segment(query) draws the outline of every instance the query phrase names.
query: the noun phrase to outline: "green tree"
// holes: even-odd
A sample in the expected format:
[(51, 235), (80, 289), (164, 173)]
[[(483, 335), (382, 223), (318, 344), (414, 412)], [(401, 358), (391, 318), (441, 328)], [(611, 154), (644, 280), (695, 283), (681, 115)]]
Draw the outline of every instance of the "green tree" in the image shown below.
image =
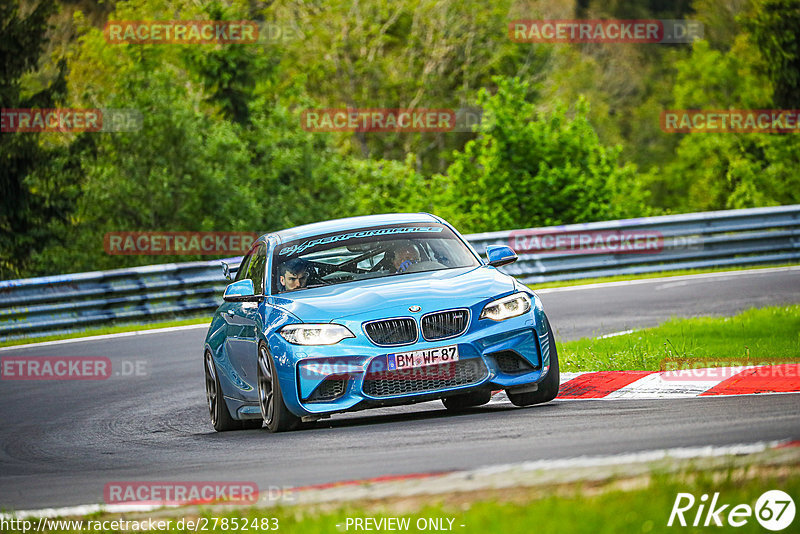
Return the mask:
[(582, 100), (577, 103), (574, 116), (570, 117), (565, 106), (559, 106), (551, 113), (537, 113), (533, 104), (525, 100), (526, 84), (516, 79), (498, 79), (498, 91), (493, 95), (482, 89), (479, 100), (489, 119), (481, 124), (477, 138), (467, 144), (463, 152), (454, 154), (454, 162), (448, 169), (439, 198), (438, 210), (465, 231), (475, 232), (593, 221), (643, 215), (645, 195), (639, 190), (636, 170), (633, 165), (619, 163), (620, 147), (603, 147), (588, 119), (588, 104)]
[(766, 69), (774, 89), (773, 98), (774, 105), (779, 108), (790, 109), (800, 107), (800, 38), (797, 33), (800, 26), (800, 0), (766, 0), (754, 4), (752, 11), (742, 20), (752, 35), (752, 39), (761, 51)]
[[(188, 68), (196, 74), (207, 96), (206, 100), (220, 108), (225, 118), (244, 125), (250, 121), (249, 106), (254, 97), (257, 78), (273, 78), (280, 59), (279, 49), (264, 43), (260, 45), (246, 45), (207, 47), (184, 47), (182, 51)], [(206, 16), (211, 20), (232, 20), (261, 18), (257, 12), (245, 12), (242, 6), (234, 5), (226, 6), (218, 2), (213, 2), (203, 6)]]
[[(552, 46), (515, 43), (508, 38), (507, 26), (516, 2), (505, 0), (489, 3), (478, 0), (374, 0), (367, 2), (334, 0), (323, 2), (294, 1), (270, 7), (277, 24), (296, 28), (297, 38), (287, 40), (283, 65), (289, 79), (302, 75), (308, 79), (307, 90), (310, 96), (324, 107), (379, 108), (456, 108), (474, 106), (472, 99), (479, 88), (491, 86), (493, 75), (519, 76), (525, 79), (540, 78)], [(333, 137), (343, 151), (363, 158), (404, 160), (408, 153), (416, 154), (416, 170), (426, 174), (444, 170), (449, 163), (449, 154), (472, 138), (472, 134), (448, 132), (410, 133), (343, 133)], [(519, 18), (532, 15), (522, 9)], [(527, 90), (536, 91), (532, 83)]]
[[(355, 184), (329, 136), (302, 131), (300, 117), (303, 108), (312, 105), (303, 95), (302, 85), (275, 92), (274, 47), (255, 47), (243, 52), (234, 45), (109, 45), (99, 28), (84, 25), (82, 36), (74, 52), (69, 80), (76, 106), (108, 108), (131, 108), (141, 113), (144, 120), (140, 131), (96, 134), (96, 155), (84, 158), (81, 194), (71, 226), (59, 227), (64, 239), (38, 258), (41, 270), (57, 270), (59, 265), (78, 270), (193, 259), (189, 257), (107, 256), (103, 249), (103, 234), (112, 231), (268, 231), (351, 214), (354, 205), (350, 197)], [(245, 60), (251, 81), (240, 91), (228, 91), (229, 85), (214, 85), (208, 65), (219, 62), (228, 66), (228, 58), (238, 65)], [(113, 17), (122, 20), (160, 16), (161, 0), (138, 0), (119, 5)], [(246, 19), (245, 4), (228, 5), (225, 18)], [(190, 5), (178, 16), (191, 20), (208, 17), (202, 9)], [(290, 108), (285, 101), (306, 102)]]
[[(0, 278), (18, 277), (26, 273), (31, 264), (31, 256), (46, 246), (53, 238), (46, 227), (51, 224), (61, 224), (68, 218), (74, 201), (75, 159), (73, 153), (58, 135), (35, 133), (7, 133), (0, 134)], [(18, 0), (0, 2), (0, 109), (50, 108), (64, 100), (66, 91), (65, 77), (66, 63), (58, 61), (56, 72), (51, 76), (39, 75), (36, 83), (25, 84), (25, 77), (37, 72), (41, 55), (47, 44), (48, 19), (58, 10), (54, 0), (43, 0), (27, 11), (27, 15), (21, 17)], [(63, 173), (55, 174), (42, 173), (42, 169), (49, 168), (60, 160)]]
[[(720, 132), (716, 133), (698, 132), (682, 135), (673, 161), (649, 183), (654, 197), (661, 208), (680, 212), (743, 208), (796, 203), (800, 201), (800, 179), (796, 171), (800, 166), (800, 136), (795, 134), (747, 133)], [(673, 109), (762, 109), (772, 107), (773, 86), (765, 74), (764, 58), (747, 33), (737, 36), (732, 48), (726, 52), (715, 50), (705, 41), (695, 43), (691, 56), (677, 63)]]
[(348, 158), (345, 163), (345, 171), (355, 183), (353, 214), (372, 214), (406, 212), (429, 212), (435, 209), (430, 190), (430, 181), (415, 171), (415, 154), (409, 154), (404, 162), (392, 160), (378, 160), (354, 158)]

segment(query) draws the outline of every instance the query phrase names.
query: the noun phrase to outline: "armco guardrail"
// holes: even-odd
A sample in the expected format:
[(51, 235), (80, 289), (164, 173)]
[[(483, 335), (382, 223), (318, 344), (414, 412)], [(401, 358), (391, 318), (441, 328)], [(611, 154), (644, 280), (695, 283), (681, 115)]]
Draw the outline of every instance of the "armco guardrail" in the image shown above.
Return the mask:
[(740, 266), (794, 262), (800, 259), (800, 205), (696, 213), (580, 224), (534, 229), (476, 234), (466, 236), (479, 253), (483, 254), (487, 245), (497, 244), (514, 246), (516, 241), (524, 246), (526, 238), (540, 234), (589, 236), (614, 234), (643, 235), (656, 238), (658, 246), (656, 251), (617, 251), (608, 249), (597, 251), (568, 251), (557, 253), (529, 254), (519, 251), (519, 260), (503, 270), (528, 284), (593, 277), (712, 267)]
[(155, 265), (142, 267), (5, 281), (0, 281), (0, 340), (72, 332), (94, 326), (116, 322), (147, 322), (169, 317), (208, 314), (218, 306), (226, 283), (220, 261), (213, 261)]
[[(468, 235), (468, 239), (481, 255), (489, 244), (508, 245), (519, 249), (519, 261), (502, 269), (528, 284), (600, 276), (655, 272), (692, 268), (738, 266), (794, 262), (800, 260), (800, 205), (676, 215)], [(28, 279), (0, 281), (0, 340), (71, 332), (114, 322), (147, 322), (177, 316), (210, 314), (221, 303), (221, 295), (226, 283), (219, 260), (171, 264)], [(591, 239), (599, 235), (606, 246), (557, 251), (541, 243), (557, 243), (557, 236)], [(643, 250), (620, 250), (624, 236), (644, 235), (652, 246)]]

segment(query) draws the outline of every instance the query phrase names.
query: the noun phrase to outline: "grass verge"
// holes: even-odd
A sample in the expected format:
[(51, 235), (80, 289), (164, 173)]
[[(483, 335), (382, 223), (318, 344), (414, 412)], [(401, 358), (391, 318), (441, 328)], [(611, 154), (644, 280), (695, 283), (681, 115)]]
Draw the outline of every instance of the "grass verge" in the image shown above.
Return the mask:
[(733, 317), (705, 317), (686, 319), (672, 319), (658, 326), (608, 338), (586, 338), (557, 344), (561, 371), (652, 370), (659, 370), (661, 361), (666, 358), (700, 357), (720, 359), (729, 358), (789, 358), (800, 359), (800, 305), (751, 308)]

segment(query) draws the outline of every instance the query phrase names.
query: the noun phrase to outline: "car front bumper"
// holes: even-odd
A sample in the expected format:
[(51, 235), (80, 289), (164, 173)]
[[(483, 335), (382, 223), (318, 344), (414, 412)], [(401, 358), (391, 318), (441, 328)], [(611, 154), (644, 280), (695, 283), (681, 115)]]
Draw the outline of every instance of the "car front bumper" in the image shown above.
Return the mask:
[[(413, 403), (436, 399), (480, 389), (510, 389), (533, 385), (544, 379), (549, 369), (548, 325), (539, 300), (534, 298), (535, 305), (522, 316), (498, 322), (487, 319), (473, 319), (467, 331), (456, 338), (437, 341), (419, 340), (415, 343), (398, 347), (375, 347), (364, 335), (330, 346), (303, 346), (291, 345), (277, 335), (270, 340), (270, 349), (275, 360), (279, 380), (287, 408), (298, 416), (319, 416), (374, 407)], [(386, 359), (389, 354), (458, 345), (459, 361), (398, 371), (387, 370)], [(252, 403), (242, 402), (239, 407), (240, 414), (254, 412)], [(349, 324), (345, 321), (336, 321), (356, 332), (361, 323)], [(477, 310), (471, 310), (474, 318)]]

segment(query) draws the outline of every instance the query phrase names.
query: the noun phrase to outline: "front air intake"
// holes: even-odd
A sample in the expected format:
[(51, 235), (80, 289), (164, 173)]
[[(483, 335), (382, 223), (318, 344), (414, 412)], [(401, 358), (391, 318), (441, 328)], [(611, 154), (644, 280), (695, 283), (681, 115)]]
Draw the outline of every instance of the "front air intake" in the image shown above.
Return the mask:
[(539, 365), (533, 366), (516, 352), (512, 350), (505, 350), (488, 355), (497, 362), (497, 367), (500, 372), (507, 374), (519, 374), (529, 372), (541, 367)]
[(443, 389), (477, 384), (487, 376), (488, 369), (480, 358), (467, 358), (459, 361), (408, 369), (387, 371), (379, 359), (374, 360), (367, 371), (363, 383), (363, 390), (365, 394), (375, 397), (387, 397), (430, 392)]
[(304, 401), (307, 402), (312, 403), (317, 402), (330, 402), (344, 395), (349, 378), (348, 376), (330, 376), (323, 381), (313, 392), (309, 398)]

